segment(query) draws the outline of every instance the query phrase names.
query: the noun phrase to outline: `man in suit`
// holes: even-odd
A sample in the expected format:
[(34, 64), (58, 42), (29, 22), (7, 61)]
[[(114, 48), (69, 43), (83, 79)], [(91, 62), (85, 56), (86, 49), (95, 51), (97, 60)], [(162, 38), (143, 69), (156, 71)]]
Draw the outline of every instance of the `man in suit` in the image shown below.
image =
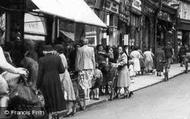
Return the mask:
[(76, 61), (76, 71), (80, 72), (79, 73), (79, 84), (82, 88), (84, 91), (85, 95), (85, 99), (89, 100), (90, 98), (89, 99), (90, 88), (92, 87), (91, 80), (92, 80), (95, 67), (95, 55), (94, 50), (93, 48), (88, 46), (88, 39), (84, 38), (82, 38), (83, 46), (79, 48), (78, 48), (77, 52)]

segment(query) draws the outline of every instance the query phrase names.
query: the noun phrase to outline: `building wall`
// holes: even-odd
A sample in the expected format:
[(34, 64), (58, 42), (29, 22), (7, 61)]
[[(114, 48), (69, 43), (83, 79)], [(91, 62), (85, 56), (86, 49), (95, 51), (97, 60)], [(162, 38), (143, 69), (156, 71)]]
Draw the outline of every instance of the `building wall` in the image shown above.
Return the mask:
[(179, 15), (181, 19), (183, 19), (190, 20), (190, 3), (188, 3), (180, 1), (179, 6)]

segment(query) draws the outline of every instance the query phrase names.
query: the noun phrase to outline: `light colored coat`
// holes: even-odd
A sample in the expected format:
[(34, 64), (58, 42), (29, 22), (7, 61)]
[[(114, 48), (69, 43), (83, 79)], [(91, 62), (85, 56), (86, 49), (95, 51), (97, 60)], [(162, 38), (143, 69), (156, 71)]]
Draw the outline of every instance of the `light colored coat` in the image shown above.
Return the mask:
[(95, 69), (95, 57), (94, 50), (93, 48), (86, 45), (83, 46), (79, 48), (78, 48), (77, 52), (76, 63), (76, 70), (78, 71), (91, 69)]
[(121, 87), (121, 88), (125, 87), (129, 87), (129, 83), (130, 77), (128, 68), (127, 63), (128, 61), (127, 56), (124, 52), (123, 54), (120, 54), (118, 59), (117, 63), (119, 66), (123, 66), (122, 67), (118, 72), (118, 76), (117, 87)]
[(134, 71), (137, 72), (141, 70), (140, 67), (140, 60), (139, 60), (141, 57), (141, 55), (139, 51), (135, 50), (136, 51), (132, 51), (130, 55), (132, 58), (133, 63), (134, 62), (133, 68), (134, 66)]

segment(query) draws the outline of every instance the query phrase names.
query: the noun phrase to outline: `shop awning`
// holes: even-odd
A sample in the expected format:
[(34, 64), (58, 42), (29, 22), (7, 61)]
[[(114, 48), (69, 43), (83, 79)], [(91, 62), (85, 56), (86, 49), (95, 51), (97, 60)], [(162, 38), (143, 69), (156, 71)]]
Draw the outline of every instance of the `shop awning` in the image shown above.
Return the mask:
[(61, 30), (60, 29), (60, 33), (61, 33), (73, 41), (74, 41), (74, 33), (68, 32)]
[(40, 12), (41, 12), (53, 15), (70, 20), (76, 22), (92, 25), (103, 27), (107, 27), (106, 26), (103, 22), (94, 12), (86, 3), (84, 0), (32, 0), (34, 4), (38, 7)]
[(190, 31), (190, 20), (180, 19), (177, 20), (179, 21), (177, 25), (177, 29), (180, 30)]

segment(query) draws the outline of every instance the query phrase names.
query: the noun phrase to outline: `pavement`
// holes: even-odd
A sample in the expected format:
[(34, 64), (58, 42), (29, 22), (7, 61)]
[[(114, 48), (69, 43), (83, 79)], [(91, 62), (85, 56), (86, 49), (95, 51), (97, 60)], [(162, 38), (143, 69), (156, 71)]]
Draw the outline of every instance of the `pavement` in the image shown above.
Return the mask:
[[(146, 88), (157, 84), (163, 82), (164, 78), (163, 73), (162, 76), (158, 76), (157, 77), (156, 72), (155, 72), (151, 74), (139, 75), (141, 76), (132, 77), (131, 84), (129, 88), (129, 90), (134, 92), (144, 88)], [(185, 71), (185, 67), (181, 67), (180, 64), (172, 64), (169, 71), (169, 79), (171, 79), (175, 77), (184, 73)], [(103, 102), (108, 101), (109, 97), (110, 96), (100, 96), (100, 100), (91, 100), (87, 101), (87, 108), (92, 106)]]

